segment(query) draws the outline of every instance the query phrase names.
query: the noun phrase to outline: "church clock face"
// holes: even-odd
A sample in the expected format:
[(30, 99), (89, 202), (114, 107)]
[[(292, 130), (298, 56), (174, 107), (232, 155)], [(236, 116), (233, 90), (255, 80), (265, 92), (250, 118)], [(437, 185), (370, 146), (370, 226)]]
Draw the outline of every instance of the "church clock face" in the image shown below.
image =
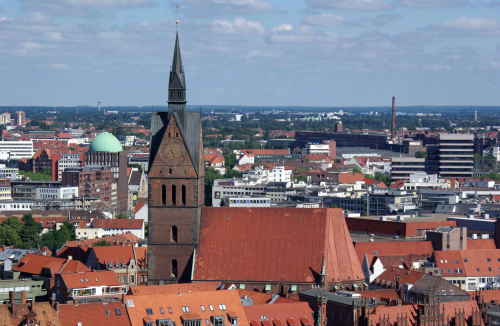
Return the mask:
[(171, 140), (162, 146), (166, 157), (169, 162), (178, 163), (182, 162), (184, 158), (184, 154), (185, 154), (182, 147), (183, 147), (181, 142), (177, 140)]

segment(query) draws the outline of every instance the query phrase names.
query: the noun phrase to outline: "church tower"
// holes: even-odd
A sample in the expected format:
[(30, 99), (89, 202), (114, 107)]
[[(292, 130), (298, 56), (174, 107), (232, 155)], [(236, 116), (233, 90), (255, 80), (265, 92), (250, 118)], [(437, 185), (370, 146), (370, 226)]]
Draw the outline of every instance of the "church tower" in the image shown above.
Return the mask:
[(178, 33), (176, 36), (173, 59), (169, 80), (168, 101), (168, 112), (156, 112), (152, 113), (151, 130), (151, 139), (149, 165), (148, 198), (149, 214), (148, 255), (148, 282), (154, 284), (161, 282), (188, 282), (191, 278), (193, 255), (199, 243), (199, 230), (201, 211), (204, 201), (204, 170), (201, 113), (195, 112), (186, 112), (186, 85), (184, 71), (182, 64)]

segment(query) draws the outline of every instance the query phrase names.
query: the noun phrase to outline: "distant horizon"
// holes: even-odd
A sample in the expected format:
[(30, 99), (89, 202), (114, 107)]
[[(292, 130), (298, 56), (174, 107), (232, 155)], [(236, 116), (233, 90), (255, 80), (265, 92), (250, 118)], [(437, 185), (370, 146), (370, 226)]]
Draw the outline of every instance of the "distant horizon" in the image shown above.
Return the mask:
[[(191, 111), (196, 111), (196, 109), (201, 107), (203, 110), (212, 108), (215, 109), (247, 108), (264, 109), (306, 109), (308, 108), (315, 109), (390, 109), (392, 105), (368, 106), (314, 106), (292, 105), (285, 105), (281, 106), (277, 105), (216, 105), (209, 104), (192, 105), (187, 104), (187, 109)], [(396, 110), (401, 109), (431, 109), (435, 108), (450, 109), (456, 109), (456, 108), (484, 110), (489, 109), (500, 109), (500, 105), (425, 105), (396, 105)], [(29, 108), (30, 109), (77, 109), (98, 109), (98, 106), (90, 105), (62, 105), (58, 106), (44, 105), (0, 105), (0, 110)], [(167, 109), (168, 105), (115, 105), (107, 106), (101, 105), (101, 110), (107, 109), (132, 108), (138, 108), (145, 111), (149, 111), (151, 109)]]

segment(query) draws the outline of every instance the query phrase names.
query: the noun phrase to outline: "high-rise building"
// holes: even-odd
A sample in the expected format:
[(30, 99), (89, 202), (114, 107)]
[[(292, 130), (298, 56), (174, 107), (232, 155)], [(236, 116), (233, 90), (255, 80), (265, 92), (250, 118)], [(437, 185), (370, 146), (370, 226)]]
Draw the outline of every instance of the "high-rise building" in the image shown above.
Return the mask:
[(19, 126), (25, 126), (26, 124), (26, 116), (24, 111), (17, 111), (16, 114), (16, 125)]
[(176, 35), (174, 52), (169, 81), (168, 100), (168, 112), (153, 112), (151, 127), (152, 136), (149, 163), (149, 204), (148, 269), (148, 279), (149, 283), (188, 281), (191, 277), (194, 253), (199, 244), (199, 235), (201, 211), (204, 200), (204, 171), (203, 148), (201, 121), (201, 114), (197, 112), (186, 112), (186, 90), (185, 77), (181, 59), (181, 55), (178, 35)]
[(465, 178), (471, 178), (474, 166), (474, 134), (440, 134), (438, 137), (437, 144), (427, 146), (427, 152), (426, 169), (429, 174), (437, 173), (440, 177)]

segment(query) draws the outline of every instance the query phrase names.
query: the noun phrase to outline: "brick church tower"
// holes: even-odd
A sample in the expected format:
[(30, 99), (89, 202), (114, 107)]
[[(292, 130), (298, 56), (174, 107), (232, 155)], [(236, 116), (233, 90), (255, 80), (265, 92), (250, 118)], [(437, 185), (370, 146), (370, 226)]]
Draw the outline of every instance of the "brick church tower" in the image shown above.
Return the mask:
[(151, 143), (149, 165), (149, 225), (148, 248), (148, 282), (154, 284), (161, 282), (190, 282), (192, 269), (193, 255), (199, 243), (199, 230), (201, 211), (204, 200), (204, 170), (201, 113), (193, 112), (186, 112), (186, 89), (184, 72), (182, 65), (178, 34), (177, 33), (169, 82), (168, 105), (168, 112), (154, 112), (151, 121)]

